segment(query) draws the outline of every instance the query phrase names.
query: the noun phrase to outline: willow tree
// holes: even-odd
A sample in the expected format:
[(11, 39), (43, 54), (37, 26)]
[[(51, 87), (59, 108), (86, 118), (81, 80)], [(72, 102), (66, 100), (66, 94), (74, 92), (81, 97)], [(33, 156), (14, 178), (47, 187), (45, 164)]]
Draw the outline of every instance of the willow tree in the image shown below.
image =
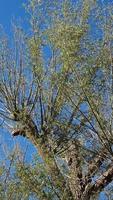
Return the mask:
[[(1, 36), (0, 45), (0, 93), (1, 99), (0, 104), (1, 108), (0, 111), (1, 119), (3, 119), (3, 125), (11, 132), (12, 136), (20, 136), (25, 137), (31, 141), (36, 147), (40, 156), (42, 157), (58, 199), (64, 200), (69, 199), (83, 200), (96, 198), (105, 188), (108, 184), (112, 182), (113, 176), (112, 156), (113, 154), (112, 148), (113, 138), (112, 123), (113, 117), (112, 113), (113, 105), (113, 84), (112, 31), (112, 11), (109, 7), (90, 1), (79, 2), (61, 1), (39, 1), (31, 0), (27, 6), (27, 11), (30, 16), (30, 21), (31, 29), (29, 34), (25, 34), (22, 28), (14, 27), (14, 41), (12, 47), (8, 42), (5, 36)], [(98, 33), (95, 37), (92, 32)], [(95, 28), (91, 25), (95, 25)]]

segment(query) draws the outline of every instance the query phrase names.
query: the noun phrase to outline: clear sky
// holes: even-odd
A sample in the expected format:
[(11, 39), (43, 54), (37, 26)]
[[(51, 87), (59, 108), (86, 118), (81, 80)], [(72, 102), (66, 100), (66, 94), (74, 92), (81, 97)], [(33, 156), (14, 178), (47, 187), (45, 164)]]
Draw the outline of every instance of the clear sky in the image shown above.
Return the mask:
[(25, 0), (0, 0), (0, 24), (2, 24), (6, 32), (9, 32), (11, 27), (11, 19), (20, 19), (20, 17), (23, 21), (25, 17), (25, 11), (23, 6), (21, 5), (27, 1)]

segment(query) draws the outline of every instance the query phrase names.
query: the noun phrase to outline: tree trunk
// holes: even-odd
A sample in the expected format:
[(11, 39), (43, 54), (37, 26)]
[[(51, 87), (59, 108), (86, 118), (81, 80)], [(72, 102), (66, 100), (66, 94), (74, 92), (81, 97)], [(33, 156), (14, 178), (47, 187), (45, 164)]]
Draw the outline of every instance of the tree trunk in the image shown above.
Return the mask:
[(69, 199), (69, 200), (73, 200), (72, 192), (71, 191), (69, 186), (67, 182), (61, 173), (57, 165), (55, 160), (53, 151), (51, 147), (47, 138), (47, 133), (45, 132), (43, 136), (40, 136), (38, 132), (38, 130), (35, 124), (31, 118), (30, 119), (30, 115), (28, 119), (28, 117), (26, 117), (26, 120), (22, 121), (20, 119), (20, 128), (22, 123), (22, 127), (24, 127), (25, 128), (16, 129), (12, 132), (13, 136), (21, 135), (28, 138), (37, 149), (39, 154), (45, 162), (46, 168), (51, 178), (52, 187), (55, 189), (57, 187), (56, 194), (58, 189), (60, 193), (59, 192), (58, 197), (60, 194), (62, 198), (60, 199), (64, 200)]
[(67, 154), (68, 163), (70, 168), (70, 172), (69, 176), (70, 176), (69, 180), (69, 184), (71, 191), (73, 195), (73, 198), (76, 200), (80, 200), (82, 195), (82, 171), (80, 163), (81, 163), (80, 154), (79, 146), (77, 141), (73, 141), (75, 142), (71, 142), (71, 144), (69, 144), (69, 148)]

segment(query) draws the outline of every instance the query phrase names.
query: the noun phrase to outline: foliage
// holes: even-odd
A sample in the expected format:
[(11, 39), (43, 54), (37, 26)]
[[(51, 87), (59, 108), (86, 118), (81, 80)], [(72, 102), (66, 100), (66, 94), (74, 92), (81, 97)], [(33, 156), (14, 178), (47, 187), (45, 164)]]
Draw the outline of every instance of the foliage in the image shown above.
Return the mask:
[(44, 166), (44, 164), (41, 160), (41, 159), (36, 156), (37, 157), (34, 157), (31, 164), (24, 161), (25, 157), (20, 150), (14, 149), (14, 152), (11, 153), (7, 159), (9, 163), (9, 165), (10, 166), (1, 164), (0, 187), (0, 199), (21, 199), (26, 200), (31, 198), (34, 199), (57, 199), (57, 192), (53, 187), (51, 183), (51, 181)]
[[(45, 199), (79, 199), (83, 200), (96, 198), (107, 185), (112, 182), (113, 176), (112, 158), (113, 138), (113, 78), (113, 63), (112, 54), (113, 48), (112, 25), (112, 5), (102, 5), (98, 2), (85, 0), (84, 2), (80, 1), (75, 2), (71, 1), (40, 1), (30, 0), (26, 8), (30, 16), (31, 33), (28, 35), (19, 27), (14, 27), (14, 42), (11, 50), (6, 36), (2, 34), (0, 45), (0, 94), (1, 98), (0, 107), (1, 107), (0, 114), (3, 120), (3, 125), (7, 126), (8, 130), (11, 130), (14, 137), (20, 135), (29, 139), (36, 147), (43, 161), (43, 163), (31, 167), (26, 165), (21, 164), (16, 166), (16, 176), (20, 184), (16, 199), (20, 198), (20, 193), (28, 198), (29, 195), (35, 193), (36, 198)], [(15, 180), (6, 188), (14, 188)], [(23, 189), (28, 192), (24, 193)]]

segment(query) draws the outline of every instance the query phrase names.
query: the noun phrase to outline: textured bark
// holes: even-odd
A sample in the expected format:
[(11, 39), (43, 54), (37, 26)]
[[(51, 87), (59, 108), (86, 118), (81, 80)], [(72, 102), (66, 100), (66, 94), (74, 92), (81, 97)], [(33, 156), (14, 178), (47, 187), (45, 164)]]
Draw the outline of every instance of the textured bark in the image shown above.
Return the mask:
[[(38, 150), (39, 154), (45, 162), (48, 173), (50, 174), (52, 183), (54, 188), (59, 188), (60, 192), (61, 192), (62, 200), (87, 200), (91, 198), (94, 195), (100, 192), (107, 185), (113, 180), (113, 167), (111, 166), (104, 174), (99, 177), (95, 184), (92, 184), (92, 178), (94, 175), (98, 170), (102, 163), (107, 157), (106, 153), (106, 149), (105, 149), (98, 154), (89, 165), (89, 167), (88, 172), (86, 176), (83, 175), (81, 165), (80, 146), (79, 142), (76, 141), (68, 143), (69, 147), (68, 149), (67, 147), (66, 157), (67, 155), (68, 164), (70, 169), (69, 178), (65, 179), (61, 173), (55, 161), (54, 155), (54, 151), (52, 148), (51, 144), (49, 144), (48, 135), (50, 131), (50, 130), (45, 129), (43, 135), (40, 136), (37, 127), (34, 122), (30, 116), (26, 115), (22, 120), (21, 116), (18, 120), (21, 125), (22, 128), (17, 128), (11, 133), (15, 136), (21, 135), (28, 138), (36, 147)], [(59, 185), (60, 182), (60, 187)]]
[(70, 168), (69, 181), (70, 188), (73, 195), (73, 197), (75, 200), (79, 200), (81, 198), (82, 192), (82, 171), (80, 163), (81, 162), (79, 149), (79, 145), (76, 140), (76, 142), (72, 142), (69, 146), (70, 146), (68, 150), (67, 155), (68, 163)]
[(109, 167), (109, 168), (106, 172), (101, 175), (92, 188), (92, 192), (99, 192), (113, 180), (113, 166)]
[(83, 192), (81, 200), (89, 200), (94, 196), (97, 194), (100, 194), (98, 193), (102, 191), (102, 189), (104, 189), (113, 179), (113, 166), (110, 166), (112, 167), (108, 167), (110, 168), (98, 178), (94, 184), (90, 183), (89, 183), (85, 189), (85, 191)]
[(103, 162), (107, 157), (109, 153), (106, 148), (102, 148), (96, 156), (90, 161), (88, 169), (88, 176), (92, 176), (97, 172), (99, 168), (102, 164)]
[[(62, 200), (67, 200), (65, 199), (73, 200), (72, 194), (68, 184), (67, 182), (61, 173), (55, 161), (54, 154), (48, 140), (47, 135), (47, 129), (43, 136), (40, 136), (38, 131), (37, 127), (31, 118), (31, 117), (26, 115), (26, 118), (24, 115), (24, 119), (19, 118), (19, 121), (21, 125), (22, 123), (22, 128), (18, 129), (15, 129), (12, 133), (13, 136), (17, 136), (20, 135), (28, 138), (37, 149), (39, 154), (45, 162), (46, 168), (48, 172), (51, 177), (52, 186), (60, 190), (61, 192)], [(60, 182), (60, 186), (59, 188), (59, 184)]]

